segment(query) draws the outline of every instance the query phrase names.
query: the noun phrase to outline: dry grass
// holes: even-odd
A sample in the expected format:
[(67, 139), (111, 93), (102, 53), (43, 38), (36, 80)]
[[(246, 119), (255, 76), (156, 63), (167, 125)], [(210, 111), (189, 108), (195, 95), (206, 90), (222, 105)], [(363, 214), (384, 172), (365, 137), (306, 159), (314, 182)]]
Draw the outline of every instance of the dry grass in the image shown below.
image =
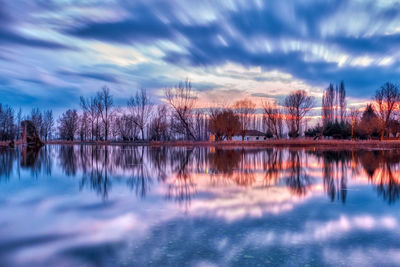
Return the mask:
[(151, 142), (150, 145), (155, 146), (211, 146), (244, 147), (323, 147), (340, 148), (344, 149), (349, 148), (400, 148), (400, 140), (386, 140), (382, 141), (378, 140), (325, 140), (300, 139), (296, 139), (292, 140), (286, 139), (280, 140), (252, 141), (228, 141), (212, 142), (208, 141), (200, 142), (181, 141), (169, 142)]

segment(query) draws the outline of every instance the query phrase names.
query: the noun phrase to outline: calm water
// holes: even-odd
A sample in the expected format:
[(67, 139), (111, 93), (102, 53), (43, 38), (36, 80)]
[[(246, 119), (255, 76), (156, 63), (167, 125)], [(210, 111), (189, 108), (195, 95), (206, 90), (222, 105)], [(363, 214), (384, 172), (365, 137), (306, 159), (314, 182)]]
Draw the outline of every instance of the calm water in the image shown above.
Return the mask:
[(392, 150), (380, 151), (326, 151), (275, 149), (153, 148), (70, 146), (48, 146), (38, 151), (0, 149), (0, 266), (255, 266), (275, 265), (284, 266), (356, 266), (391, 266), (400, 264), (400, 152)]

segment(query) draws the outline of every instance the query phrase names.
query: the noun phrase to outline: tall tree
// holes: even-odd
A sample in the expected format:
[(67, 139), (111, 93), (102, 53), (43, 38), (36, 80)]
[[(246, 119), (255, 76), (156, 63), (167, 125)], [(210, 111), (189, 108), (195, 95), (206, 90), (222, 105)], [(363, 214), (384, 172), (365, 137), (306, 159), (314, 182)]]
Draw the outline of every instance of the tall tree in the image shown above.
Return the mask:
[(98, 101), (96, 97), (93, 97), (85, 99), (85, 98), (81, 96), (80, 99), (80, 104), (84, 112), (88, 113), (88, 119), (90, 122), (91, 127), (90, 131), (91, 135), (91, 140), (93, 141), (94, 139), (95, 134), (97, 139), (98, 139), (98, 135), (96, 130), (98, 129), (98, 121), (99, 117), (98, 106), (97, 101)]
[(171, 107), (172, 111), (171, 117), (173, 130), (179, 134), (183, 134), (187, 140), (188, 139), (196, 140), (199, 138), (195, 136), (193, 125), (193, 112), (196, 102), (197, 98), (192, 91), (191, 81), (187, 79), (184, 83), (181, 82), (176, 86), (172, 88), (166, 88), (165, 93), (166, 99)]
[(90, 134), (90, 124), (88, 112), (84, 111), (83, 110), (83, 114), (80, 116), (79, 117), (79, 135), (81, 140), (87, 140)]
[(41, 111), (40, 112), (39, 108), (33, 108), (31, 112), (30, 119), (34, 125), (40, 136), (43, 137), (43, 126), (42, 128), (43, 119)]
[(338, 96), (339, 100), (340, 116), (340, 121), (343, 122), (344, 122), (346, 115), (346, 109), (347, 105), (346, 100), (346, 93), (344, 83), (342, 80), (339, 87), (339, 92)]
[(272, 103), (272, 102), (267, 101), (263, 103), (264, 113), (264, 118), (267, 129), (270, 132), (278, 139), (282, 136), (283, 132), (283, 112), (278, 106), (276, 102)]
[(349, 116), (351, 121), (351, 136), (353, 140), (355, 137), (356, 129), (357, 131), (360, 121), (360, 112), (357, 108), (353, 107), (351, 109), (350, 107), (350, 112)]
[(15, 135), (14, 114), (14, 110), (10, 107), (9, 106), (0, 104), (0, 140), (3, 141), (9, 140), (13, 140)]
[(383, 140), (385, 132), (390, 133), (387, 131), (388, 123), (392, 116), (396, 106), (398, 106), (400, 99), (400, 94), (398, 86), (389, 82), (387, 82), (377, 90), (375, 94), (375, 104), (379, 118), (381, 122), (381, 140)]
[(168, 130), (169, 126), (167, 118), (168, 118), (168, 110), (166, 105), (159, 105), (156, 110), (155, 114), (154, 114), (150, 123), (149, 131), (149, 135), (151, 140), (155, 140), (157, 141), (164, 140), (164, 141), (169, 139)]
[(52, 110), (48, 110), (43, 112), (43, 120), (42, 127), (43, 137), (46, 142), (51, 136), (53, 131), (54, 124), (54, 120)]
[(131, 113), (132, 119), (136, 126), (140, 129), (142, 138), (143, 141), (145, 139), (145, 135), (144, 131), (146, 126), (147, 126), (149, 119), (152, 115), (153, 106), (148, 95), (146, 90), (143, 88), (138, 91), (137, 91), (136, 95), (131, 97), (128, 101), (128, 106)]
[(113, 99), (112, 95), (111, 95), (108, 87), (104, 86), (101, 91), (97, 93), (97, 105), (98, 111), (102, 120), (104, 129), (104, 140), (107, 141), (109, 136), (110, 127), (112, 115)]
[(69, 109), (59, 117), (59, 135), (61, 139), (66, 140), (74, 140), (75, 135), (78, 129), (79, 116), (76, 110), (73, 110)]
[(330, 83), (328, 88), (325, 91), (322, 97), (322, 115), (323, 125), (325, 128), (328, 124), (333, 122), (334, 114), (334, 108), (335, 92), (334, 87), (332, 83)]
[(293, 92), (284, 99), (283, 105), (285, 109), (286, 113), (286, 121), (289, 131), (289, 137), (296, 138), (300, 133), (301, 128), (301, 124), (306, 114), (310, 112), (314, 105), (314, 99), (312, 96), (308, 96), (307, 92), (303, 90), (298, 90)]
[(22, 139), (21, 133), (21, 129), (22, 115), (22, 111), (20, 107), (19, 110), (17, 114), (16, 123), (16, 138), (18, 141), (21, 137)]
[(256, 105), (249, 99), (244, 99), (236, 102), (233, 106), (233, 108), (238, 116), (241, 126), (240, 132), (243, 142), (247, 129), (248, 131), (251, 124), (252, 118), (255, 112), (255, 109)]

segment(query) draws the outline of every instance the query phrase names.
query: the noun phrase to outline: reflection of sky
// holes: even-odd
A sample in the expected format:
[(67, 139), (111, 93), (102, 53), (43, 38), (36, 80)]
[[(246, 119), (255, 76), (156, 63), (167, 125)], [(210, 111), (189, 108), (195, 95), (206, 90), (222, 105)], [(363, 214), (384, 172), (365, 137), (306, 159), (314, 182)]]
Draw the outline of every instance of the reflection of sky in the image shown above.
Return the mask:
[(172, 86), (187, 77), (191, 78), (203, 104), (218, 98), (222, 102), (237, 99), (244, 96), (259, 98), (281, 99), (282, 95), (294, 89), (305, 89), (317, 97), (330, 82), (346, 81), (351, 104), (365, 101), (384, 81), (395, 81), (399, 75), (399, 33), (400, 25), (398, 1), (357, 1), (281, 1), (235, 0), (226, 2), (173, 0), (169, 1), (96, 1), (8, 1), (2, 0), (0, 6), (0, 98), (9, 105), (27, 108), (46, 105), (57, 110), (67, 107), (78, 107), (80, 95), (89, 96), (105, 84), (110, 86), (118, 104), (125, 104), (125, 97), (141, 86), (147, 88), (159, 103), (164, 86)]
[[(285, 182), (292, 164), (288, 163), (289, 153), (283, 152), (283, 174), (276, 183), (266, 184), (259, 158), (268, 159), (265, 151), (248, 152), (242, 159), (249, 160), (245, 165), (247, 176), (251, 167), (250, 161), (255, 163), (251, 184), (238, 184), (235, 179), (216, 173), (215, 165), (201, 164), (196, 160), (196, 150), (188, 160), (186, 182), (176, 181), (179, 177), (177, 169), (179, 159), (171, 157), (165, 170), (169, 173), (165, 181), (157, 179), (155, 167), (146, 153), (144, 165), (149, 168), (153, 181), (145, 196), (138, 194), (128, 186), (132, 175), (138, 173), (120, 166), (109, 167), (110, 191), (105, 199), (89, 186), (80, 186), (83, 171), (79, 165), (74, 175), (65, 175), (70, 172), (61, 155), (60, 147), (52, 147), (48, 150), (52, 154), (51, 175), (43, 167), (39, 173), (27, 167), (18, 170), (19, 158), (14, 159), (12, 174), (6, 179), (2, 176), (0, 182), (0, 250), (0, 265), (25, 265), (29, 264), (72, 265), (87, 263), (112, 266), (125, 264), (142, 266), (147, 264), (180, 266), (184, 264), (196, 266), (233, 265), (237, 266), (273, 263), (284, 265), (302, 264), (361, 265), (396, 264), (399, 259), (398, 234), (399, 215), (396, 211), (398, 205), (387, 205), (368, 184), (367, 174), (360, 169), (357, 173), (347, 170), (347, 198), (345, 203), (330, 200), (324, 193), (322, 162), (314, 155), (300, 151), (301, 169), (309, 174), (311, 181), (305, 194), (294, 194)], [(168, 198), (169, 185), (194, 185), (189, 205), (183, 205), (174, 198)], [(110, 163), (120, 153), (125, 153), (112, 146), (109, 153)], [(333, 169), (333, 177), (341, 178), (340, 165)], [(241, 170), (236, 168), (231, 177), (235, 177)], [(75, 147), (77, 163), (79, 156), (79, 148)], [(6, 154), (0, 154), (0, 159), (4, 160)], [(38, 160), (45, 155), (41, 150)], [(206, 173), (213, 168), (214, 173)]]

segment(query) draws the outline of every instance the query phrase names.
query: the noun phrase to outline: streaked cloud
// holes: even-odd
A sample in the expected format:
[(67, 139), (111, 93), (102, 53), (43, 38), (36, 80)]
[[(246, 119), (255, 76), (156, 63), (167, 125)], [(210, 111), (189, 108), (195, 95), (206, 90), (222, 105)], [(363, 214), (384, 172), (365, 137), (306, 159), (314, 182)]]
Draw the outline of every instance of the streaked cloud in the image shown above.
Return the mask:
[[(140, 87), (148, 88), (156, 103), (162, 101), (162, 88), (171, 86), (188, 77), (198, 92), (202, 105), (216, 98), (222, 99), (228, 93), (231, 100), (243, 97), (265, 97), (278, 99), (292, 90), (305, 89), (317, 97), (330, 82), (336, 83), (344, 79), (351, 101), (359, 102), (369, 99), (373, 92), (385, 81), (397, 82), (400, 72), (398, 47), (400, 43), (400, 3), (396, 1), (267, 1), (250, 1), (238, 0), (219, 2), (205, 0), (196, 2), (174, 0), (170, 1), (67, 1), (0, 1), (0, 61), (3, 65), (0, 69), (0, 98), (8, 100), (10, 105), (30, 108), (29, 93), (23, 102), (24, 95), (15, 98), (7, 96), (9, 88), (18, 88), (18, 92), (24, 92), (31, 88), (36, 92), (44, 92), (50, 88), (63, 98), (67, 93), (63, 88), (76, 88), (76, 104), (80, 95), (90, 95), (105, 84), (110, 86), (119, 103), (124, 103), (123, 97), (133, 93)], [(65, 107), (66, 103), (56, 102), (61, 107)]]

